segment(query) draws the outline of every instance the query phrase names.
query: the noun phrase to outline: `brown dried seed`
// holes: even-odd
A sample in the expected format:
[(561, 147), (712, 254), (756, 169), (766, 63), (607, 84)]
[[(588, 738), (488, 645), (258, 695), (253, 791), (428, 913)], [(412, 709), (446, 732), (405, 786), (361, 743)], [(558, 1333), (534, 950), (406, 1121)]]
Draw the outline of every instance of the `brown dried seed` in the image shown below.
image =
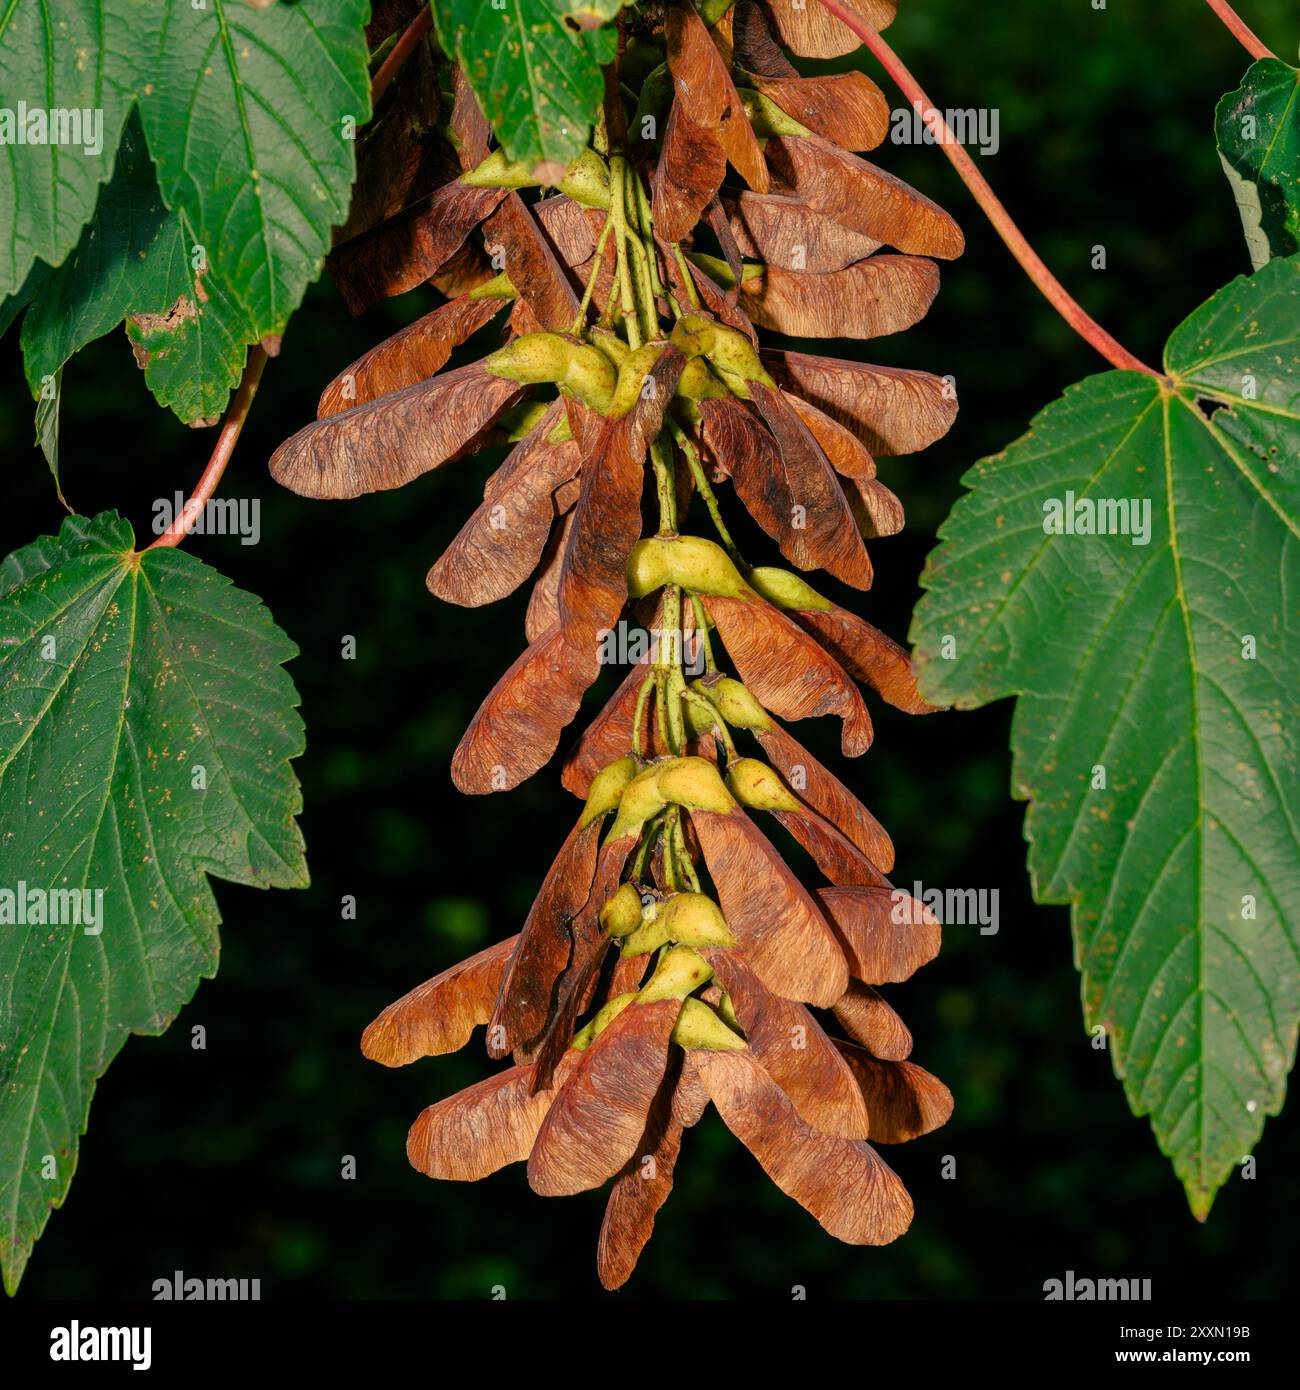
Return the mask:
[(937, 955), (941, 942), (941, 929), (936, 919), (916, 900), (885, 887), (836, 887), (816, 889), (814, 895), (825, 911), (846, 954), (852, 975), (866, 984), (900, 983)]
[(879, 1143), (900, 1143), (919, 1137), (940, 1127), (950, 1118), (954, 1104), (951, 1092), (939, 1079), (912, 1062), (879, 1060), (863, 1049), (841, 1041), (837, 1046), (851, 1069), (861, 1089), (869, 1114), (873, 1141)]
[(851, 980), (848, 990), (833, 1006), (835, 1017), (851, 1038), (875, 1057), (891, 1061), (903, 1061), (909, 1056), (913, 1043), (912, 1034), (896, 1011), (891, 1007), (878, 990), (857, 980)]
[(870, 255), (882, 245), (880, 241), (844, 227), (813, 209), (792, 193), (758, 193), (723, 189), (719, 196), (741, 255), (775, 268), (818, 274), (840, 270)]

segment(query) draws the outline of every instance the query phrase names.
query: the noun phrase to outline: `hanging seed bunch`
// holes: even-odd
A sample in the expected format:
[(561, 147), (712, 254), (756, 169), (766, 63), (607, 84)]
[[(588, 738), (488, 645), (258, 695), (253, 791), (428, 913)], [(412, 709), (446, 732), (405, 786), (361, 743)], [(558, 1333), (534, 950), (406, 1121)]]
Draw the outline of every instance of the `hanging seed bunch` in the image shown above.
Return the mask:
[[(509, 790), (546, 765), (602, 667), (603, 640), (626, 619), (658, 635), (563, 761), (562, 784), (584, 802), (518, 934), (435, 977), (386, 1009), (364, 1033), (364, 1054), (390, 1067), (459, 1049), (484, 1024), (489, 1056), (512, 1064), (421, 1113), (408, 1135), (410, 1163), (433, 1178), (473, 1180), (520, 1161), (535, 1192), (560, 1196), (611, 1184), (597, 1262), (607, 1288), (626, 1281), (669, 1193), (682, 1138), (711, 1103), (776, 1184), (846, 1243), (885, 1244), (909, 1226), (911, 1198), (872, 1144), (906, 1141), (944, 1123), (952, 1107), (947, 1088), (909, 1059), (912, 1036), (876, 987), (905, 979), (939, 950), (939, 923), (889, 884), (893, 845), (869, 809), (789, 733), (786, 721), (838, 715), (845, 755), (862, 755), (873, 739), (860, 684), (902, 710), (924, 713), (905, 651), (802, 577), (819, 569), (860, 590), (873, 578), (864, 540), (898, 531), (902, 507), (876, 476), (875, 456), (916, 452), (949, 429), (957, 403), (934, 375), (763, 347), (759, 329), (800, 337), (870, 338), (906, 329), (926, 312), (938, 288), (936, 259), (959, 255), (963, 237), (951, 217), (916, 191), (858, 156), (886, 136), (888, 103), (863, 74), (801, 78), (776, 42), (812, 58), (846, 53), (854, 39), (819, 8), (783, 1), (627, 9), (593, 145), (568, 168), (523, 168), (498, 149), (462, 75), (429, 44), (409, 61), (361, 147), (358, 192), (330, 265), (352, 310), (429, 283), (446, 302), (364, 355), (324, 389), (317, 418), (275, 452), (272, 474), (299, 494), (338, 499), (395, 487), (498, 441), (514, 442), (474, 513), (427, 576), (435, 596), (469, 607), (500, 599), (532, 579), (524, 649), (481, 704), (451, 761), (455, 785), (473, 795)], [(728, 488), (785, 558), (782, 568), (746, 563), (725, 524)], [(765, 835), (774, 820), (807, 851), (826, 883), (805, 888)], [(443, 371), (455, 347), (496, 322), (501, 345), (473, 364)], [(873, 23), (893, 17), (887, 0), (859, 0)]]

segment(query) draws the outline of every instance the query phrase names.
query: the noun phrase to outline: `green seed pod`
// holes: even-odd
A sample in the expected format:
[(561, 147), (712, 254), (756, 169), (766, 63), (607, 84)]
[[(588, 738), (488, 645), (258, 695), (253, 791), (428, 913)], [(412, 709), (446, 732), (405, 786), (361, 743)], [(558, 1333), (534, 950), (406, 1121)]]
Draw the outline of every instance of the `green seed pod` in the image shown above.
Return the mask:
[(802, 805), (772, 768), (756, 759), (741, 758), (733, 761), (728, 770), (727, 785), (740, 803), (747, 807), (768, 811), (798, 811), (803, 809)]
[(643, 922), (643, 910), (640, 894), (632, 883), (625, 881), (605, 903), (600, 911), (600, 921), (606, 932), (612, 937), (621, 938), (630, 935)]
[[(736, 281), (730, 266), (725, 260), (704, 253), (692, 251), (687, 253), (687, 259), (705, 271), (723, 290), (729, 290), (735, 287)], [(742, 266), (742, 281), (748, 283), (761, 278), (765, 268), (762, 264), (747, 263)]]
[(702, 537), (680, 536), (675, 538), (651, 538), (640, 541), (634, 546), (628, 560), (628, 584), (631, 597), (641, 598), (668, 583), (675, 583), (695, 593), (714, 594), (735, 597), (750, 592), (731, 559), (719, 545)]
[(644, 919), (641, 924), (628, 936), (622, 941), (621, 954), (624, 958), (648, 954), (658, 949), (670, 940), (661, 912), (652, 918)]
[(743, 333), (697, 315), (683, 315), (674, 328), (669, 341), (688, 357), (704, 355), (715, 369), (727, 377), (735, 377), (742, 381), (758, 381), (771, 387), (777, 385), (763, 367), (753, 344)]
[(772, 722), (766, 711), (745, 685), (732, 677), (724, 677), (706, 686), (702, 678), (693, 682), (693, 688), (707, 696), (717, 708), (727, 723), (737, 728), (764, 730), (772, 729)]
[(558, 186), (560, 191), (583, 207), (606, 210), (610, 207), (609, 171), (601, 157), (594, 150), (586, 149), (568, 168)]
[[(571, 199), (585, 207), (607, 210), (610, 202), (608, 170), (600, 156), (593, 150), (587, 149), (568, 167), (556, 186)], [(477, 167), (460, 175), (460, 181), (464, 186), (518, 189), (541, 186), (542, 181), (535, 176), (534, 166), (528, 162), (508, 160), (503, 150), (498, 149), (487, 156)]]
[(716, 1011), (728, 1025), (741, 1034), (745, 1031), (736, 1014), (731, 996), (725, 991), (721, 991), (721, 998)]
[(501, 299), (505, 300), (517, 298), (518, 292), (507, 272), (502, 271), (488, 281), (469, 291), (468, 298), (472, 300), (491, 299)]
[(764, 567), (755, 567), (748, 576), (751, 586), (770, 602), (782, 608), (816, 610), (823, 611), (831, 608), (832, 604), (818, 593), (798, 575), (778, 567)]
[(498, 419), (498, 427), (504, 431), (511, 442), (516, 442), (526, 436), (541, 420), (549, 408), (549, 402), (531, 401), (508, 408)]
[(681, 1012), (671, 1034), (671, 1040), (684, 1048), (700, 1048), (708, 1050), (744, 1050), (748, 1045), (712, 1009), (697, 999), (688, 998), (684, 1002)]
[(611, 418), (618, 418), (628, 413), (641, 397), (644, 382), (667, 344), (661, 341), (649, 343), (629, 353), (620, 367), (616, 387), (608, 413)]
[(503, 149), (497, 149), (491, 153), (472, 170), (461, 173), (460, 184), (471, 187), (487, 187), (517, 189), (538, 186), (539, 181), (533, 177), (531, 165), (524, 161), (513, 161), (508, 159)]
[(632, 350), (628, 344), (609, 329), (597, 327), (589, 333), (593, 344), (609, 358), (616, 368), (621, 369), (628, 358)]
[(625, 788), (637, 773), (636, 759), (629, 755), (606, 765), (597, 772), (591, 782), (581, 821), (584, 826), (618, 806)]
[(642, 987), (637, 996), (638, 1003), (652, 1003), (667, 999), (683, 999), (697, 988), (712, 978), (712, 969), (698, 953), (686, 946), (671, 947), (660, 959), (649, 981)]
[[(546, 442), (553, 445), (573, 440), (571, 425), (566, 412), (557, 422), (546, 436)], [(548, 403), (541, 403), (543, 415)]]
[(697, 736), (707, 734), (721, 721), (722, 717), (701, 686), (700, 681), (691, 683), (697, 694), (701, 694), (704, 702), (690, 701), (685, 704), (684, 711), (687, 726), (690, 733)]
[(684, 366), (677, 388), (677, 397), (687, 401), (696, 401), (707, 398), (725, 398), (729, 393), (725, 384), (711, 372), (706, 358), (701, 356), (689, 359)]
[(619, 803), (618, 815), (608, 834), (608, 839), (615, 840), (629, 834), (638, 834), (644, 823), (664, 808), (666, 802), (656, 783), (661, 765), (653, 765), (641, 772), (626, 785)]
[(600, 1034), (615, 1019), (637, 998), (635, 992), (627, 992), (609, 1000), (586, 1025), (575, 1033), (571, 1046), (584, 1051)]
[(723, 814), (729, 813), (735, 803), (723, 782), (716, 766), (707, 759), (699, 757), (680, 757), (658, 765), (657, 787), (661, 797), (678, 805)]
[(526, 384), (556, 383), (603, 415), (608, 410), (617, 381), (617, 372), (608, 358), (595, 347), (573, 341), (557, 333), (541, 332), (520, 336), (483, 360), (485, 368), (494, 375)]
[(699, 893), (679, 893), (668, 899), (658, 915), (665, 924), (670, 939), (683, 945), (704, 948), (732, 948), (738, 943), (728, 926), (720, 908), (711, 898)]
[(790, 116), (766, 96), (753, 89), (738, 86), (737, 93), (756, 136), (762, 139), (778, 136), (807, 136), (814, 133)]

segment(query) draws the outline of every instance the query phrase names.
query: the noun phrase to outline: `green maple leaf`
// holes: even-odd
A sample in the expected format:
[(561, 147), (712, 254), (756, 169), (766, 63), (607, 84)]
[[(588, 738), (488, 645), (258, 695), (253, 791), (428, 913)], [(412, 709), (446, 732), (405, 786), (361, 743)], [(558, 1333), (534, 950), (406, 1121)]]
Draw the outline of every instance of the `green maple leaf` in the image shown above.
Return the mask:
[(196, 559), (172, 547), (136, 553), (130, 526), (110, 512), (93, 519), (70, 517), (59, 532), (12, 554), (0, 567), (0, 909), (0, 1217), (0, 1255), (6, 1287), (13, 1290), (50, 1212), (66, 1197), (95, 1084), (131, 1032), (160, 1034), (217, 964), (219, 918), (208, 875), (258, 887), (304, 886), (307, 876), (296, 816), (302, 799), (289, 763), (304, 747), (296, 691), (282, 664), (297, 652), (257, 600)]
[[(1297, 597), (1300, 593), (1300, 257), (1276, 260), (1218, 293), (1174, 332), (1166, 348), (1166, 382), (1135, 372), (1110, 372), (1079, 384), (1035, 419), (1028, 434), (1004, 453), (976, 464), (926, 569), (913, 631), (927, 698), (964, 707), (1018, 695), (1012, 738), (1014, 794), (1028, 800), (1029, 864), (1038, 901), (1071, 904), (1086, 1022), (1104, 1027), (1133, 1111), (1147, 1115), (1199, 1218), (1282, 1104), (1300, 1017), (1300, 762), (1297, 752)], [(1080, 534), (1092, 508), (1127, 500), (1128, 534)], [(1076, 534), (1047, 531), (1068, 516)]]
[(1237, 199), (1254, 268), (1259, 269), (1271, 256), (1284, 256), (1300, 251), (1300, 71), (1274, 57), (1253, 63), (1239, 89), (1223, 97), (1216, 110), (1216, 134), (1223, 163)]
[(594, 0), (586, 5), (567, 0), (504, 0), (501, 7), (478, 0), (440, 0), (435, 6), (436, 25), (444, 48), (457, 56), (487, 118), (510, 159), (568, 166), (585, 148), (604, 93), (600, 62), (612, 60), (607, 33), (596, 26), (618, 14), (622, 0)]

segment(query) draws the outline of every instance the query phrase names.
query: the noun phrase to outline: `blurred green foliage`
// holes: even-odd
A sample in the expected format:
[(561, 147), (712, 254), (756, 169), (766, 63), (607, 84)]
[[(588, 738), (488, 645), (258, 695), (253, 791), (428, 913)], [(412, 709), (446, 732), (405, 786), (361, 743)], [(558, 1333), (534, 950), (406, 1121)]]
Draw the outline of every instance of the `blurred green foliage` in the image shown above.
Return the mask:
[[(471, 1187), (433, 1184), (406, 1166), (404, 1132), (421, 1107), (487, 1073), (481, 1049), (389, 1073), (359, 1057), (359, 1031), (392, 998), (483, 944), (516, 931), (575, 808), (551, 771), (490, 804), (459, 798), (448, 779), (448, 757), (478, 701), (522, 646), (523, 593), (485, 612), (445, 608), (426, 594), (422, 576), (472, 508), (495, 458), (463, 463), (395, 493), (348, 503), (311, 503), (278, 491), (264, 472), (270, 450), (310, 417), (323, 381), (428, 305), (420, 291), (351, 321), (330, 285), (319, 285), (294, 320), (263, 386), (228, 485), (262, 500), (262, 544), (195, 537), (193, 550), (263, 597), (303, 652), (290, 668), (302, 694), (309, 749), (301, 764), (312, 888), (268, 895), (216, 885), (225, 923), (222, 967), (163, 1039), (132, 1039), (99, 1090), (66, 1212), (54, 1216), (22, 1286), (24, 1294), (148, 1296), (151, 1280), (171, 1274), (262, 1277), (263, 1297), (484, 1298), (497, 1283), (513, 1298), (599, 1295), (593, 1255), (603, 1198), (534, 1198), (517, 1168)], [(1008, 798), (1008, 706), (916, 720), (877, 707), (877, 745), (845, 774), (895, 837), (899, 884), (998, 889), (1000, 932), (952, 926), (939, 959), (891, 995), (916, 1035), (915, 1059), (944, 1078), (957, 1096), (954, 1120), (932, 1137), (887, 1153), (917, 1200), (913, 1231), (881, 1251), (842, 1247), (776, 1190), (712, 1115), (687, 1137), (674, 1192), (625, 1297), (786, 1297), (799, 1284), (814, 1298), (1041, 1297), (1043, 1280), (1065, 1273), (1152, 1278), (1156, 1295), (1278, 1297), (1296, 1288), (1288, 1205), (1300, 1152), (1295, 1113), (1270, 1122), (1257, 1152), (1258, 1178), (1229, 1182), (1206, 1226), (1194, 1223), (1171, 1171), (1082, 1028), (1066, 913), (1030, 903), (1019, 807)], [(1250, 266), (1211, 130), (1216, 99), (1238, 84), (1249, 60), (1206, 7), (1183, 0), (1069, 0), (1011, 6), (908, 0), (889, 38), (941, 107), (997, 107), (1002, 149), (982, 167), (1034, 244), (1088, 309), (1139, 355), (1154, 356), (1170, 329), (1213, 290)], [(1105, 366), (1049, 311), (989, 230), (937, 148), (884, 145), (877, 159), (955, 212), (970, 240), (926, 322), (862, 355), (955, 375), (964, 406), (952, 434), (926, 455), (881, 466), (908, 507), (909, 531), (874, 547), (878, 588), (853, 604), (890, 633), (905, 637), (922, 561), (971, 461), (1008, 444), (1063, 387)], [(190, 435), (151, 403), (120, 331), (74, 360), (64, 376), (63, 482), (79, 511), (119, 506), (145, 531), (152, 501), (195, 479), (211, 436)], [(4, 341), (0, 428), (8, 474), (4, 550), (57, 527), (60, 512), (33, 434), (13, 333)], [(1293, 57), (1300, 26), (1290, 0), (1247, 0), (1242, 12), (1283, 57)], [(833, 730), (802, 726), (800, 736), (838, 768)], [(357, 896), (357, 920), (340, 919), (343, 895)], [(357, 660), (339, 659), (346, 634), (357, 637)], [(340, 1178), (345, 1154), (356, 1156), (356, 1180)], [(940, 1179), (944, 1155), (956, 1157), (956, 1179)], [(193, 1026), (206, 1028), (206, 1051), (190, 1047)], [(1107, 269), (1092, 270), (1093, 247), (1105, 246)]]

